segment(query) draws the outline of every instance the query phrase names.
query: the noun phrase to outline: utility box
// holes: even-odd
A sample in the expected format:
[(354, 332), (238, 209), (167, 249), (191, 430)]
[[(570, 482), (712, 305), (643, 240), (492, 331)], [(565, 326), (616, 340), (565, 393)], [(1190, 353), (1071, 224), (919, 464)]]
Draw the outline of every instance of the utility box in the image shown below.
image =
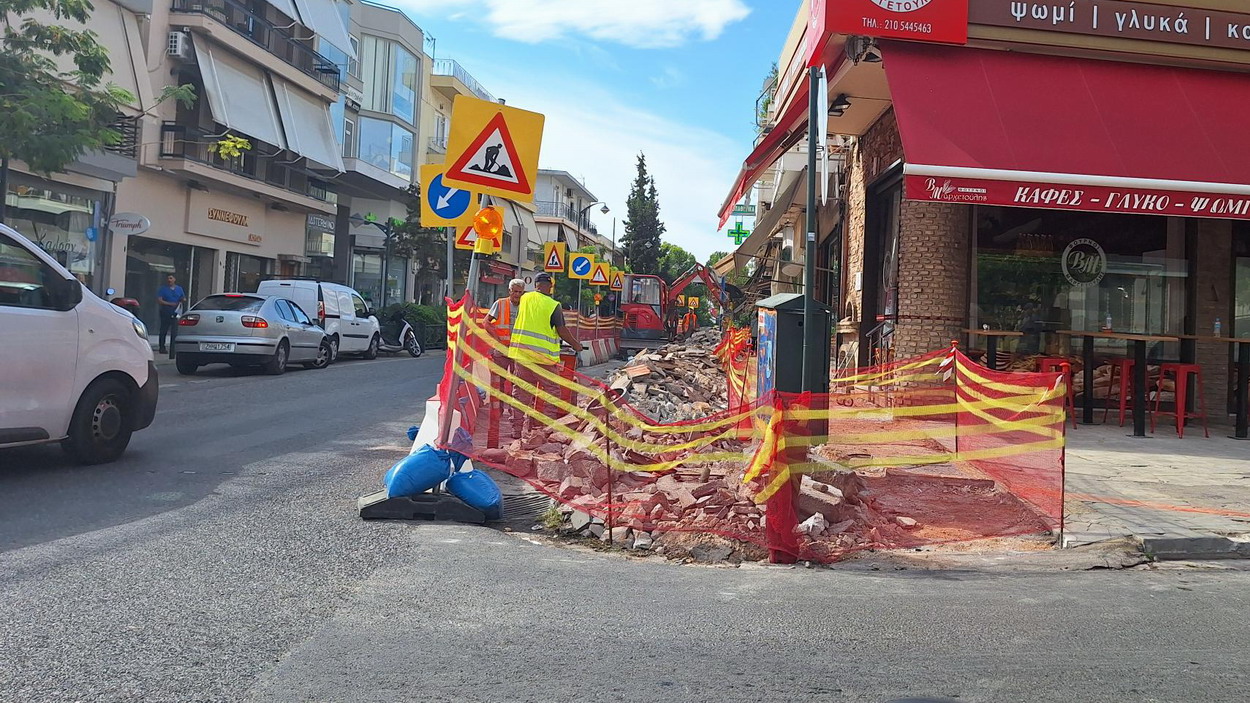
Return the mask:
[[(802, 391), (804, 327), (804, 295), (796, 293), (773, 295), (757, 303), (757, 391), (761, 396), (774, 389), (782, 392), (797, 393)], [(816, 388), (810, 390), (817, 393), (827, 393), (829, 388), (832, 309), (816, 300), (813, 322), (817, 327), (817, 348), (814, 359), (820, 367)]]

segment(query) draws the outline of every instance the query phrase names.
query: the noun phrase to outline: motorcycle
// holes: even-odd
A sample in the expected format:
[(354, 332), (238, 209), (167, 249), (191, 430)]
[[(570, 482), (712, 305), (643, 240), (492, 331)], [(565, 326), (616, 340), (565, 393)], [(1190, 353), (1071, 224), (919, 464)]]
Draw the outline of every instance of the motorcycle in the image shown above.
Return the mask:
[(420, 357), (424, 351), (415, 331), (400, 311), (396, 311), (389, 319), (387, 325), (383, 325), (380, 331), (382, 339), (378, 350), (389, 354), (406, 350), (411, 357)]

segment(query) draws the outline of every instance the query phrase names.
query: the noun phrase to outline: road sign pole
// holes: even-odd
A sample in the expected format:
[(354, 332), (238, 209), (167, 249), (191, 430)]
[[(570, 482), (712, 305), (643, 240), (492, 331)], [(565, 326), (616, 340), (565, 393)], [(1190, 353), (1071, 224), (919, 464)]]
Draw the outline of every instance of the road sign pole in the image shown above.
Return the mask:
[(581, 325), (580, 327), (581, 310), (580, 306), (582, 287), (582, 280), (579, 277), (576, 298), (576, 303), (575, 307), (577, 316), (577, 320), (575, 337), (580, 343), (580, 337)]
[(453, 286), (454, 276), (454, 254), (455, 250), (454, 246), (455, 228), (449, 227), (443, 228), (446, 239), (446, 292), (445, 297), (449, 299), (454, 299), (454, 290)]

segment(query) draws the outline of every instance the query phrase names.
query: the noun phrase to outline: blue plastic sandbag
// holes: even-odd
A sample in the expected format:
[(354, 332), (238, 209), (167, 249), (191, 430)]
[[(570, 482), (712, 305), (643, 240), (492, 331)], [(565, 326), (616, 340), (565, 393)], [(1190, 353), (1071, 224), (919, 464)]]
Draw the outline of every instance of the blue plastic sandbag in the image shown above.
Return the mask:
[(492, 478), (484, 472), (475, 469), (470, 471), (455, 473), (447, 482), (448, 491), (468, 505), (482, 511), (488, 520), (497, 520), (502, 519), (502, 511), (503, 501), (501, 491)]
[(386, 473), (383, 482), (390, 497), (411, 496), (428, 491), (447, 479), (451, 472), (451, 454), (426, 445), (398, 462)]

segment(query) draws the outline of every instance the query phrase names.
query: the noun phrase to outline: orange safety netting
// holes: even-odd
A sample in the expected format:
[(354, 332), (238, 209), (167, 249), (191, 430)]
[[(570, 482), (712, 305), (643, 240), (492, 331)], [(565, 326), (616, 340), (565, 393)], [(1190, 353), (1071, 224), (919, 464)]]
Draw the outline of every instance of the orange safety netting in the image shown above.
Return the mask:
[(1061, 527), (1065, 408), (1061, 375), (993, 372), (972, 362), (955, 348), (834, 376), (829, 394), (754, 393), (756, 363), (747, 331), (730, 329), (717, 349), (728, 384), (730, 407), (699, 420), (664, 425), (631, 407), (628, 389), (614, 389), (562, 366), (523, 365), (507, 360), (505, 348), (475, 319), (459, 314), (468, 299), (449, 308), (449, 350), (439, 397), (461, 413), (446, 447), (523, 479), (560, 502), (615, 525), (642, 530), (707, 532), (759, 544), (778, 557), (831, 561), (852, 550), (909, 547), (952, 541), (1049, 532)]

